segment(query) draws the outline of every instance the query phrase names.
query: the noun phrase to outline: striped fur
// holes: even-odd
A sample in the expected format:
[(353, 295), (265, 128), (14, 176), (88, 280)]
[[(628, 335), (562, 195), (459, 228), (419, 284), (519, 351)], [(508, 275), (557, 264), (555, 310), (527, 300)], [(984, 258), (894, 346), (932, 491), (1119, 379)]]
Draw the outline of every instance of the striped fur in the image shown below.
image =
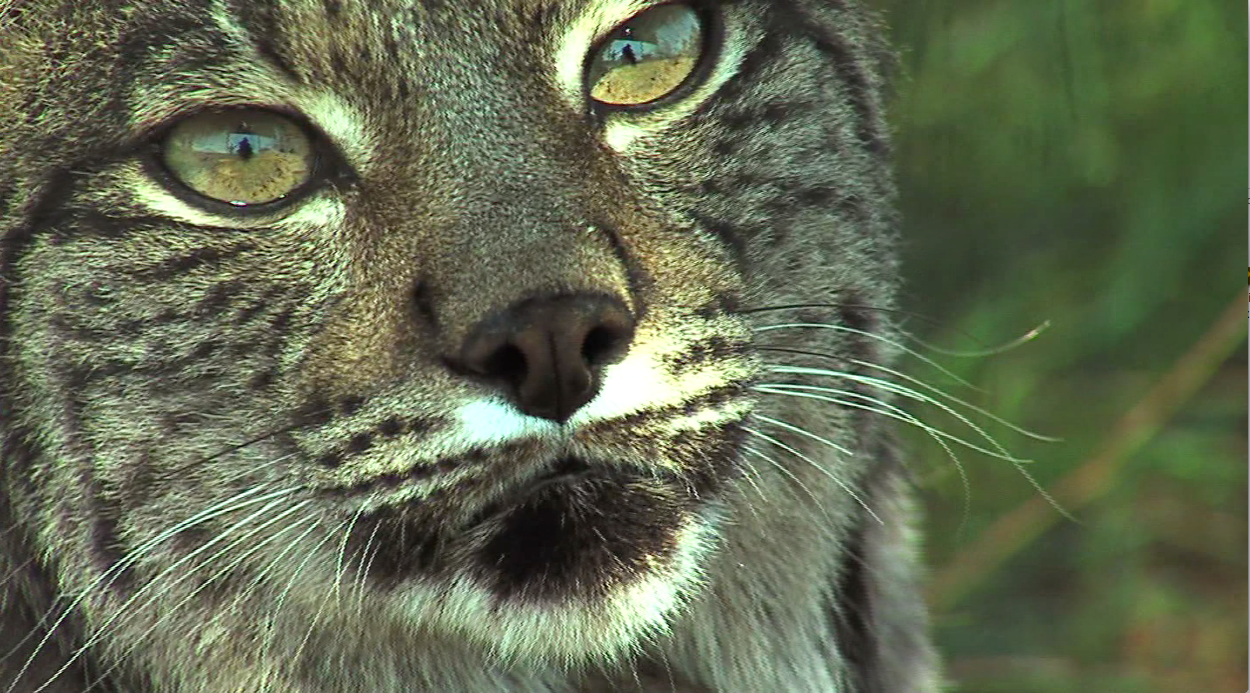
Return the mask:
[[(609, 112), (585, 104), (579, 62), (607, 30), (653, 3), (635, 0), (0, 0), (0, 576), (0, 692), (242, 693), (679, 691), (833, 693), (925, 693), (939, 686), (915, 579), (909, 490), (883, 417), (858, 407), (760, 392), (764, 380), (845, 388), (850, 397), (890, 400), (862, 376), (892, 361), (896, 221), (882, 93), (891, 61), (874, 18), (849, 0), (735, 0), (700, 4), (719, 28), (697, 85), (653, 111)], [(563, 424), (522, 414), (495, 385), (463, 375), (448, 360), (482, 317), (523, 300), (574, 293), (608, 297), (636, 321), (628, 353), (604, 369), (599, 394)], [(154, 143), (173, 122), (203, 109), (273, 108), (309, 128), (322, 155), (311, 187), (288, 205), (241, 211), (200, 201), (153, 161)], [(813, 363), (793, 350), (820, 352), (844, 380), (769, 368)], [(553, 468), (579, 480), (520, 499), (515, 490)], [(817, 323), (830, 329), (758, 329), (784, 323)]]

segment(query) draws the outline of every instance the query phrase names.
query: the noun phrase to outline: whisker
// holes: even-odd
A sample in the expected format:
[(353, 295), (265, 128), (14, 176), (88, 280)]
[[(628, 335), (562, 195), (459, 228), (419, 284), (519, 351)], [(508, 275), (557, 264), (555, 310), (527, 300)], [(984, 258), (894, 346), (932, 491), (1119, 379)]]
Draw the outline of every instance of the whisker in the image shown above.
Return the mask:
[[(1, 662), (11, 656), (41, 628), (45, 630), (44, 638), (37, 644), (17, 675), (18, 680), (29, 668), (35, 657), (47, 644), (55, 631), (86, 597), (102, 586), (111, 583), (150, 549), (182, 531), (239, 508), (272, 499), (290, 492), (289, 490), (278, 491), (240, 502), (240, 499), (264, 490), (266, 485), (247, 489), (189, 517), (139, 545), (124, 558), (81, 591), (50, 626), (46, 624), (55, 609), (55, 605), (46, 612), (33, 629), (0, 659)], [(5, 692), (13, 693), (16, 679)]]
[[(131, 652), (141, 644), (143, 640), (161, 625), (165, 620), (215, 581), (250, 557), (281, 537), (281, 535), (300, 524), (297, 520), (266, 538), (218, 570), (195, 589), (172, 606), (165, 609), (161, 616), (140, 635), (134, 641), (125, 651), (115, 657), (115, 662), (86, 687), (84, 693), (105, 680), (108, 674), (117, 668)], [(230, 548), (260, 531), (267, 526), (306, 505), (312, 501), (303, 501), (239, 538), (229, 546), (198, 564), (191, 570), (165, 586), (162, 592), (152, 596), (138, 611), (147, 606), (177, 585), (188, 578), (223, 554)]]
[[(915, 311), (894, 307), (887, 307), (853, 304), (823, 303), (801, 303), (759, 307), (738, 311), (743, 314), (753, 314), (783, 310), (820, 308), (840, 310), (846, 308), (869, 310), (898, 314), (917, 319), (933, 326), (949, 327), (947, 323)], [(961, 351), (949, 350), (935, 346), (904, 330), (899, 330), (904, 336), (923, 347), (944, 355), (973, 358), (1000, 354), (1020, 346), (1036, 338), (1051, 326), (1051, 322), (1047, 320), (1001, 346), (989, 347), (979, 351)], [(981, 339), (966, 331), (956, 328), (957, 332), (975, 342), (983, 343)]]
[[(811, 386), (791, 386), (786, 384), (762, 383), (752, 389), (765, 393), (816, 399), (847, 407), (855, 408), (893, 418), (917, 427), (927, 433), (944, 451), (954, 464), (962, 483), (964, 499), (963, 517), (959, 531), (965, 526), (970, 516), (971, 500), (971, 486), (966, 471), (951, 447), (942, 438), (950, 438), (966, 446), (992, 456), (996, 454), (927, 425), (901, 408), (856, 392)], [(861, 403), (805, 392), (780, 388), (800, 387), (861, 398), (880, 406), (880, 408)]]
[(788, 423), (762, 415), (757, 414), (756, 418), (767, 423), (784, 428), (791, 431), (816, 440), (826, 445), (847, 456), (855, 456), (852, 451), (823, 437)]
[[(280, 503), (280, 499), (274, 500), (235, 523), (229, 528), (162, 571), (138, 590), (120, 606), (115, 613), (98, 626), (97, 631), (88, 641), (74, 651), (64, 664), (46, 680), (44, 684), (29, 693), (40, 693), (103, 637), (103, 635), (113, 622), (127, 612), (128, 608), (142, 595), (165, 576), (227, 536), (240, 526)], [(283, 493), (291, 493), (296, 489), (290, 489)], [(160, 597), (161, 591), (153, 598)], [(144, 604), (151, 604), (151, 599)], [(178, 580), (185, 579), (185, 575)]]
[(959, 404), (1025, 436), (1044, 442), (1061, 442), (1062, 439), (1046, 436), (1029, 431), (980, 407), (954, 396), (935, 386), (897, 370), (875, 363), (853, 358), (841, 358), (836, 355), (807, 350), (763, 345), (757, 348), (766, 351), (789, 353), (830, 359), (836, 361), (845, 361), (868, 368), (879, 370), (924, 388), (952, 402)]
[[(200, 516), (214, 511), (238, 499), (267, 488), (267, 483), (250, 488), (197, 514), (186, 519), (148, 541), (141, 544), (131, 552), (136, 558), (148, 549), (175, 534), (202, 522), (218, 516), (222, 513)], [(92, 591), (101, 584), (106, 584), (121, 574), (133, 561), (123, 560), (101, 576), (96, 582), (86, 588), (72, 604), (66, 608), (72, 611), (84, 595)], [(8, 658), (40, 629), (46, 627), (48, 621), (56, 610), (54, 604), (40, 619), (32, 630), (6, 653), (0, 656), (0, 663)], [(295, 454), (288, 454), (259, 466), (249, 469), (248, 473), (253, 473), (270, 465), (291, 458)], [(22, 568), (32, 563), (34, 559), (28, 559), (26, 563), (16, 568), (0, 583), (0, 587)], [(237, 507), (243, 507), (254, 502), (259, 502), (264, 499), (255, 499)], [(59, 621), (50, 628), (54, 629), (60, 625)], [(70, 612), (62, 613), (62, 620)]]
[[(270, 652), (273, 652), (276, 631), (273, 619), (280, 615), (286, 597), (295, 583), (302, 574), (310, 559), (318, 553), (335, 535), (335, 531), (328, 531), (322, 539), (305, 557), (296, 568), (270, 613), (271, 617), (267, 630), (266, 645)], [(301, 643), (294, 653), (287, 658), (293, 662), (297, 660), (308, 640), (320, 619), (324, 607), (329, 595), (329, 591), (322, 601)]]
[(1045, 320), (1040, 324), (1030, 329), (1020, 336), (1004, 344), (975, 351), (950, 350), (933, 345), (913, 335), (908, 335), (915, 343), (940, 354), (962, 358), (977, 358), (1001, 354), (1019, 347), (1037, 338), (1051, 327), (1051, 320)]
[(362, 620), (364, 616), (364, 603), (368, 588), (366, 580), (374, 558), (381, 549), (381, 544), (370, 554), (370, 548), (373, 543), (381, 522), (376, 520), (360, 555), (360, 560), (357, 566), (356, 578), (355, 582), (359, 585), (357, 609)]
[(783, 323), (773, 325), (757, 326), (752, 329), (756, 332), (765, 332), (790, 328), (810, 328), (827, 329), (854, 334), (876, 340), (894, 347), (922, 361), (958, 383), (975, 391), (984, 392), (981, 388), (976, 387), (966, 380), (958, 376), (935, 361), (903, 345), (896, 341), (874, 333), (842, 325), (819, 323)]
[(300, 546), (303, 540), (319, 526), (314, 519), (309, 522), (309, 526), (299, 536), (295, 538), (280, 552), (269, 563), (252, 581), (248, 586), (242, 589), (227, 608), (222, 609), (222, 613), (229, 613), (235, 607), (268, 576), (275, 566), (279, 565), (289, 552)]
[[(756, 347), (762, 351), (785, 353), (827, 359), (839, 364), (844, 363), (858, 365), (875, 369), (879, 369), (915, 383), (934, 392), (940, 396), (979, 412), (992, 419), (997, 418), (993, 415), (951, 395), (936, 387), (895, 370), (873, 363), (850, 357), (842, 357), (832, 354), (816, 351), (766, 345)], [(845, 373), (849, 375), (859, 375), (850, 371), (835, 370), (829, 372)], [(1015, 428), (1008, 422), (999, 420), (1002, 424)], [(1024, 435), (1033, 435), (1026, 431), (1020, 430)]]
[[(785, 383), (761, 383), (755, 388), (784, 388), (824, 393), (850, 397), (867, 401), (886, 409), (871, 409), (859, 404), (809, 394), (804, 396), (849, 406), (853, 406), (911, 424), (933, 436), (947, 439), (971, 450), (1005, 461), (1026, 463), (1029, 461), (1002, 454), (976, 444), (960, 437), (927, 424), (901, 407), (856, 391), (801, 384)], [(797, 395), (801, 393), (788, 392), (786, 394)]]
[[(840, 487), (852, 498), (861, 505), (867, 513), (873, 517), (879, 524), (885, 524), (856, 492), (848, 485), (831, 472), (800, 451), (768, 435), (748, 427), (743, 427), (747, 432), (763, 438), (802, 459), (824, 474)], [(770, 423), (780, 423), (773, 420), (766, 420)], [(816, 434), (807, 434), (813, 436)]]
[(770, 370), (777, 372), (828, 376), (867, 383), (910, 399), (924, 402), (939, 408), (963, 423), (984, 438), (1005, 457), (1010, 458), (1017, 470), (1049, 505), (1065, 517), (1077, 523), (1073, 516), (1055, 501), (1052, 495), (1023, 466), (1032, 460), (1019, 460), (1011, 456), (1002, 445), (979, 426), (964, 416), (943, 403), (910, 388), (877, 378), (844, 372), (804, 367), (778, 366), (769, 364)]
[[(4, 589), (8, 583), (12, 580), (21, 572), (28, 567), (34, 562), (34, 558), (28, 558), (19, 564), (11, 569), (3, 578), (0, 578), (0, 589)], [(4, 657), (0, 657), (0, 661), (2, 661)]]
[(177, 474), (192, 468), (197, 467), (217, 459), (224, 455), (228, 454), (294, 430), (309, 426), (307, 419), (333, 412), (333, 407), (327, 405), (301, 415), (301, 420), (265, 433), (256, 436), (241, 443), (230, 446), (210, 455), (174, 469), (171, 474)]
[(335, 569), (336, 575), (336, 581), (334, 587), (337, 601), (339, 594), (340, 586), (343, 580), (344, 572), (343, 566), (346, 559), (347, 545), (354, 527), (356, 523), (364, 513), (364, 507), (362, 506), (354, 513), (350, 522), (346, 526), (340, 546), (338, 558)]
[[(742, 470), (743, 474), (743, 478), (755, 491), (762, 501), (767, 502), (768, 498), (763, 490), (758, 484), (755, 477), (759, 474), (757, 471), (743, 464)], [(758, 510), (752, 505), (748, 505), (754, 515), (758, 516)], [(756, 452), (747, 446), (746, 451), (751, 452)]]
[[(832, 516), (824, 505), (822, 499), (818, 496), (800, 479), (791, 472), (783, 465), (771, 457), (758, 450), (749, 447), (744, 449), (745, 452), (762, 459), (773, 467), (787, 476), (807, 494), (817, 506), (817, 507), (826, 518), (831, 520)], [(758, 435), (762, 437), (762, 434), (754, 433)]]
[(247, 467), (246, 469), (230, 476), (223, 477), (223, 481), (226, 483), (236, 482), (246, 476), (255, 475), (285, 461), (298, 457), (298, 453), (290, 453), (276, 457), (261, 464)]
[(943, 403), (929, 396), (902, 385), (871, 376), (847, 372), (816, 368), (767, 364), (770, 370), (774, 372), (807, 375), (818, 375), (865, 383), (876, 388), (897, 394), (905, 398), (929, 404), (940, 409), (970, 428), (983, 438), (1002, 455), (1018, 464), (1031, 462), (1028, 460), (1017, 460), (992, 436), (977, 424), (962, 414)]
[(1061, 438), (1055, 438), (1032, 432), (990, 412), (983, 408), (951, 395), (932, 385), (892, 368), (855, 359), (850, 359), (853, 363), (885, 372), (891, 375), (915, 384), (982, 415), (1024, 436), (1044, 442), (1062, 442)]
[(744, 309), (738, 312), (742, 314), (754, 314), (784, 310), (822, 308), (840, 310), (848, 308), (855, 309), (871, 310), (889, 313), (899, 314), (918, 319), (931, 325), (938, 326), (943, 325), (943, 322), (918, 312), (906, 309), (894, 307), (887, 307), (845, 303), (796, 303), (771, 306), (766, 306)]

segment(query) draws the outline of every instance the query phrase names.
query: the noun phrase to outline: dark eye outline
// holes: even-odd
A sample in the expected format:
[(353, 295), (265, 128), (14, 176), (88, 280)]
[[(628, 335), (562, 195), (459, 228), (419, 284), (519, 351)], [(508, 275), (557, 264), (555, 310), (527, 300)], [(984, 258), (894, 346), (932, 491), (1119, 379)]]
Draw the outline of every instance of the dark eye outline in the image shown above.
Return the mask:
[[(718, 61), (723, 42), (723, 21), (720, 13), (705, 0), (675, 0), (651, 6), (618, 23), (596, 40), (584, 57), (582, 69), (583, 94), (593, 115), (600, 116), (617, 113), (638, 113), (657, 110), (681, 100), (688, 96), (703, 83)], [(612, 104), (599, 101), (590, 96), (593, 85), (589, 84), (590, 67), (604, 45), (621, 27), (653, 10), (670, 5), (684, 5), (698, 16), (702, 35), (702, 44), (697, 62), (680, 84), (667, 93), (653, 100), (637, 104)]]
[[(143, 161), (145, 172), (180, 200), (218, 215), (245, 216), (260, 216), (271, 215), (297, 203), (331, 182), (329, 173), (335, 170), (345, 170), (341, 165), (341, 159), (325, 135), (308, 121), (302, 114), (288, 109), (265, 106), (240, 105), (227, 107), (208, 107), (177, 114), (154, 128), (148, 139), (148, 149)], [(203, 115), (229, 113), (233, 112), (262, 112), (286, 119), (300, 129), (309, 142), (312, 160), (306, 179), (284, 195), (274, 200), (257, 204), (236, 205), (203, 195), (182, 181), (165, 163), (163, 155), (166, 141), (175, 127), (188, 119)]]

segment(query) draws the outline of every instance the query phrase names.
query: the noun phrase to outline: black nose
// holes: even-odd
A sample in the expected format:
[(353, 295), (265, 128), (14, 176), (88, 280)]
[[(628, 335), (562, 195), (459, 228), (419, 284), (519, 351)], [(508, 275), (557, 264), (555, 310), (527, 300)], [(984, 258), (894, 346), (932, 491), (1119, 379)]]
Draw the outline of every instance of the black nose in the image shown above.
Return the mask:
[(501, 382), (521, 411), (529, 415), (562, 422), (593, 398), (599, 389), (600, 374), (603, 367), (621, 357), (628, 348), (634, 329), (634, 319), (621, 301), (597, 294), (573, 294), (546, 298), (534, 298), (521, 301), (482, 320), (470, 330), (460, 349), (459, 364), (468, 372)]

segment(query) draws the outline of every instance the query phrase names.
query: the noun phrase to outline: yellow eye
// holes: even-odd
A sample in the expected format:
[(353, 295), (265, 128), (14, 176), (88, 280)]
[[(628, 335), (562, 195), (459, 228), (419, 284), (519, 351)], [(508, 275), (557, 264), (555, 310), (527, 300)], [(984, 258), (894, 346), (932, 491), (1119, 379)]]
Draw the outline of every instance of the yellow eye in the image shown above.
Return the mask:
[(310, 179), (314, 162), (313, 146), (304, 128), (288, 117), (265, 110), (237, 110), (199, 113), (184, 120), (170, 130), (161, 147), (161, 157), (168, 170), (183, 184), (203, 197), (241, 207), (277, 201), (299, 188)]
[(652, 8), (635, 16), (619, 26), (597, 46), (588, 66), (587, 80), (589, 96), (596, 101), (607, 105), (634, 106), (652, 102), (673, 92), (689, 78), (698, 64), (704, 48), (704, 30), (699, 13), (684, 4), (669, 4)]

